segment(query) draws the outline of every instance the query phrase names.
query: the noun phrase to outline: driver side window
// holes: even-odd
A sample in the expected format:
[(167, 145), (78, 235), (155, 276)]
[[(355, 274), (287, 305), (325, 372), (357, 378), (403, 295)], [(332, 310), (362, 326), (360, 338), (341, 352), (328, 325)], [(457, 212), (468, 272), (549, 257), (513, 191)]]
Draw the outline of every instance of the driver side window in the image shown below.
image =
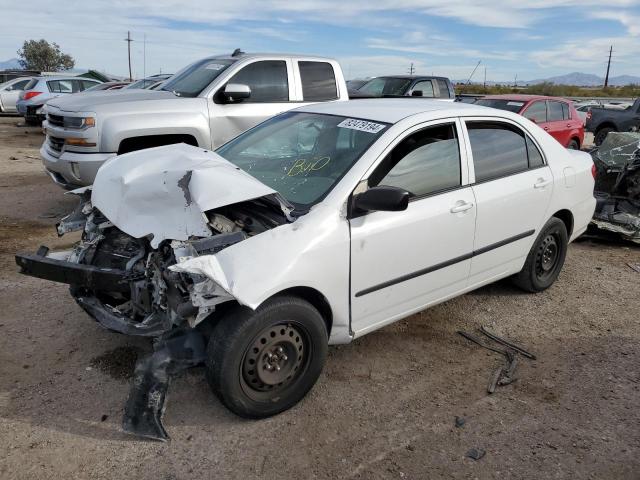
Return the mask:
[(242, 102), (244, 103), (254, 103), (285, 102), (289, 102), (289, 90), (287, 70), (287, 65), (285, 61), (259, 61), (250, 64), (244, 67), (229, 80), (227, 84), (241, 84), (248, 85), (251, 91), (251, 96)]
[(403, 140), (390, 152), (369, 180), (369, 187), (380, 185), (397, 187), (409, 191), (412, 197), (422, 197), (461, 186), (461, 170), (459, 144), (454, 122), (427, 128), (414, 133)]

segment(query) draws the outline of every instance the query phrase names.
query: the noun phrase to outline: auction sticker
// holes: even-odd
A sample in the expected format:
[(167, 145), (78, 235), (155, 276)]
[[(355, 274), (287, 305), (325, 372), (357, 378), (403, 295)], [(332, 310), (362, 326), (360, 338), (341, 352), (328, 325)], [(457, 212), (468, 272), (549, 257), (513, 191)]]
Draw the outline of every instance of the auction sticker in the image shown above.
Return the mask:
[(362, 131), (370, 133), (377, 133), (384, 129), (387, 125), (367, 121), (349, 118), (342, 121), (338, 126), (339, 127)]

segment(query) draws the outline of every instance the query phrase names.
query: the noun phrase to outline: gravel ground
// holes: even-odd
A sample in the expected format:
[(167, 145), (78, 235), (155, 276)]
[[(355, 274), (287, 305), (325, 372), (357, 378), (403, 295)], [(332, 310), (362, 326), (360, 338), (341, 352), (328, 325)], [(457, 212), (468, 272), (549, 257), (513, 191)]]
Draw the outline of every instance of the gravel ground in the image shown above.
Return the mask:
[[(51, 479), (136, 478), (140, 479), (233, 478), (389, 478), (640, 479), (640, 275), (626, 264), (640, 262), (640, 248), (631, 244), (586, 240), (572, 244), (559, 282), (541, 295), (525, 294), (503, 281), (450, 301), (357, 340), (350, 345), (331, 348), (326, 368), (312, 392), (294, 409), (263, 421), (245, 421), (228, 412), (210, 393), (201, 369), (193, 369), (172, 382), (164, 421), (173, 440), (166, 444), (135, 439), (120, 432), (120, 422), (135, 357), (149, 350), (148, 342), (105, 332), (75, 305), (64, 286), (19, 275), (12, 256), (17, 251), (34, 251), (41, 243), (58, 247), (71, 244), (75, 238), (56, 238), (52, 225), (75, 204), (42, 171), (36, 152), (43, 138), (37, 129), (17, 128), (18, 119), (4, 116), (0, 122), (0, 479)], [(523, 345), (538, 355), (538, 361), (521, 360), (517, 382), (486, 395), (489, 376), (504, 360), (460, 338), (456, 330), (472, 331), (482, 325)], [(486, 452), (478, 461), (465, 456), (473, 448)]]

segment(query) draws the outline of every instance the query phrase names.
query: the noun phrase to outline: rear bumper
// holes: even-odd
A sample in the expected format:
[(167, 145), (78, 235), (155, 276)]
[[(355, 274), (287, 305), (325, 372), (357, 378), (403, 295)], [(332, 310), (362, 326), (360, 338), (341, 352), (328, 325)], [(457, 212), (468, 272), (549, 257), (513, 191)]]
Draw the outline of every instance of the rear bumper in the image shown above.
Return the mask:
[(75, 153), (62, 151), (59, 156), (55, 156), (59, 152), (52, 153), (46, 139), (40, 150), (40, 155), (42, 159), (45, 170), (51, 177), (53, 181), (64, 188), (70, 189), (85, 186), (92, 185), (98, 170), (106, 161), (116, 156), (116, 153)]
[(74, 286), (81, 286), (88, 289), (95, 290), (128, 292), (130, 288), (123, 270), (104, 268), (74, 263), (58, 258), (54, 258), (41, 254), (16, 254), (15, 259), (17, 264), (21, 269), (20, 273), (31, 276), (55, 282), (68, 284)]

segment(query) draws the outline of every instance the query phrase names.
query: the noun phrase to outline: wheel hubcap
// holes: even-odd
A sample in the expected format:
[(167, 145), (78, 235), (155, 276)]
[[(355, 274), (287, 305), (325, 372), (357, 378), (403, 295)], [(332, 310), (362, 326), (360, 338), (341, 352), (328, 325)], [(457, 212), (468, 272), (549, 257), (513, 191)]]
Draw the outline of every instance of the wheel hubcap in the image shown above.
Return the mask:
[(557, 262), (559, 251), (559, 247), (558, 242), (554, 235), (548, 235), (543, 241), (538, 249), (537, 262), (536, 261), (538, 274), (541, 277), (548, 275), (554, 270)]
[(306, 353), (302, 333), (294, 326), (288, 325), (277, 325), (266, 329), (258, 335), (246, 354), (243, 364), (243, 376), (246, 383), (252, 390), (263, 391), (270, 390), (288, 385), (298, 374)]

